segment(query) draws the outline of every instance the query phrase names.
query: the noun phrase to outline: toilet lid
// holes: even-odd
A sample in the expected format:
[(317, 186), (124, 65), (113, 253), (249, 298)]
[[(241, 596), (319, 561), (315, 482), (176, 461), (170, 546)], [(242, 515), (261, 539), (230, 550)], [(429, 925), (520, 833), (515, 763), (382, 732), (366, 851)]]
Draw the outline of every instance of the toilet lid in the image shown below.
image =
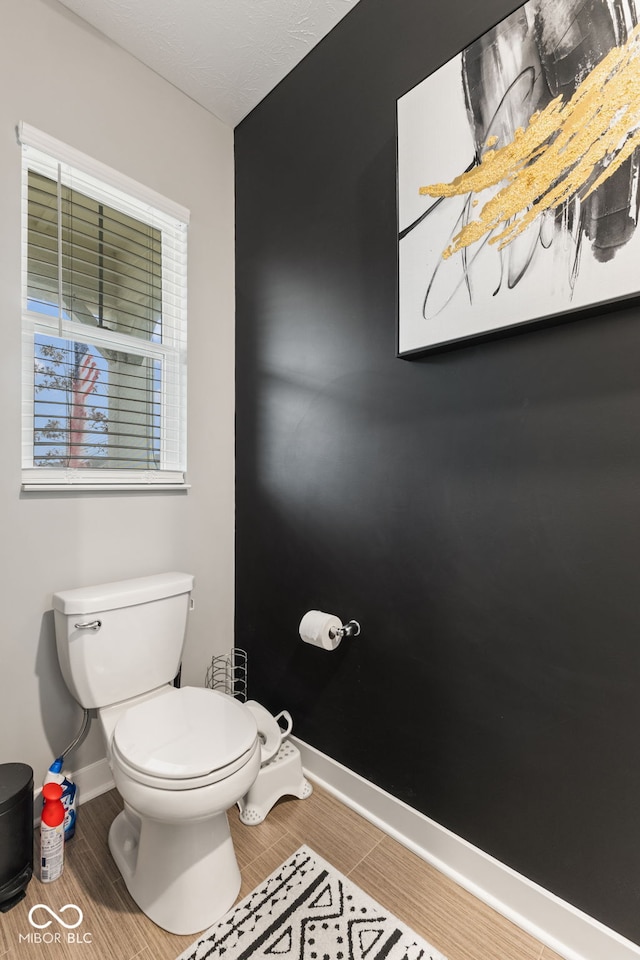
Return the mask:
[(119, 753), (132, 768), (154, 776), (171, 779), (200, 778), (231, 764), (252, 748), (257, 737), (257, 724), (250, 711), (230, 696), (209, 689), (188, 687), (180, 688), (167, 687), (167, 693), (141, 703), (125, 711), (116, 724), (113, 739)]

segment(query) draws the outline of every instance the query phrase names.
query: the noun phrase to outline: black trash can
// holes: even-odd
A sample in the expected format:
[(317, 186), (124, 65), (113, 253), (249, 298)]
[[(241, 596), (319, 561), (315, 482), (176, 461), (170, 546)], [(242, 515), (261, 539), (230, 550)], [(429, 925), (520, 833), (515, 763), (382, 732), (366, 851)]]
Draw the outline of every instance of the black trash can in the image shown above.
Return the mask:
[(24, 763), (0, 763), (0, 912), (6, 912), (23, 899), (33, 872), (33, 831), (34, 815), (33, 792), (33, 769)]

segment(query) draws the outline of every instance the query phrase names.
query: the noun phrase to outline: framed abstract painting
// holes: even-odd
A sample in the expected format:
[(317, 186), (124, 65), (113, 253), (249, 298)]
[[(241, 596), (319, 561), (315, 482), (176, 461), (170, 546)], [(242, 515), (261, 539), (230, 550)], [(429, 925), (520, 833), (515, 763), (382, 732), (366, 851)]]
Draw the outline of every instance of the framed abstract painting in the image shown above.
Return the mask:
[(640, 296), (640, 232), (638, 228), (640, 156), (640, 30), (635, 0), (530, 0), (397, 101), (399, 303), (398, 308), (398, 355), (408, 357), (471, 339), (495, 335), (538, 322), (567, 318)]

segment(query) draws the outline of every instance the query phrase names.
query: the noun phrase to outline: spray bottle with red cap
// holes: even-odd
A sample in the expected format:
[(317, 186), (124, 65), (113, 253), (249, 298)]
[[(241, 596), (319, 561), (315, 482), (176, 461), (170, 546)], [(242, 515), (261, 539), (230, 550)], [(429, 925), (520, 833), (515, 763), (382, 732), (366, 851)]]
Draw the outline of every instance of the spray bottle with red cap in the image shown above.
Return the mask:
[(51, 882), (59, 878), (63, 872), (64, 860), (64, 830), (65, 808), (61, 800), (63, 789), (62, 785), (54, 782), (44, 784), (43, 791), (44, 804), (41, 817), (40, 838), (40, 880), (45, 883)]

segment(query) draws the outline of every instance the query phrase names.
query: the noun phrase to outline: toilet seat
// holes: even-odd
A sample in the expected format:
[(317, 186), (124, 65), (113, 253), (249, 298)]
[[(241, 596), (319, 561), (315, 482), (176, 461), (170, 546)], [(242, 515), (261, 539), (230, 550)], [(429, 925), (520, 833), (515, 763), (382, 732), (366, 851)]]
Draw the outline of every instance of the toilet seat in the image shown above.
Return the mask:
[[(261, 765), (268, 763), (279, 751), (283, 739), (291, 733), (293, 723), (290, 713), (285, 710), (274, 716), (267, 711), (261, 704), (253, 700), (247, 700), (244, 706), (251, 711), (257, 723), (261, 745)], [(280, 727), (279, 722), (281, 718), (285, 724), (284, 728)]]
[(112, 754), (122, 771), (138, 782), (169, 790), (191, 789), (224, 779), (245, 765), (255, 753), (257, 738), (257, 726), (253, 715), (240, 703), (227, 695), (209, 689), (190, 687), (167, 687), (165, 693), (126, 709), (116, 723), (111, 744)]

